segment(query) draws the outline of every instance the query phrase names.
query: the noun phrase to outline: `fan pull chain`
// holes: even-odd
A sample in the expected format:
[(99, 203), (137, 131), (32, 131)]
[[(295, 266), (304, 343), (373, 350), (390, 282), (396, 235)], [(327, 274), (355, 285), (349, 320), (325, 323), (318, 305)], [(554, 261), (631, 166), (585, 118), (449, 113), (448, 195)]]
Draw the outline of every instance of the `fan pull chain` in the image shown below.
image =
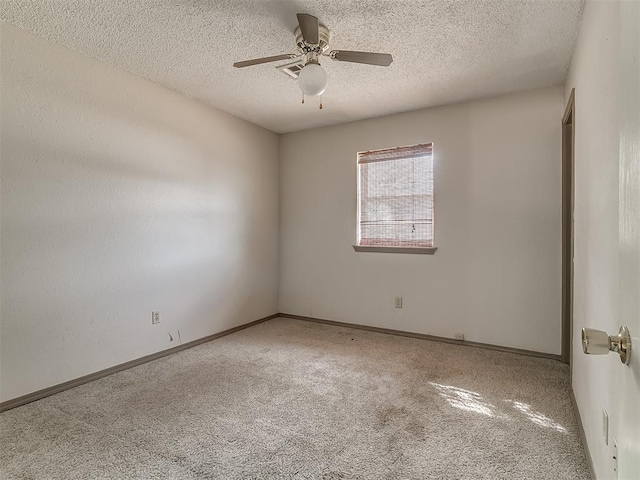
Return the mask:
[(302, 94), (302, 102), (300, 103), (304, 104), (305, 102), (305, 95), (303, 91)]
[(319, 109), (323, 109), (322, 99), (322, 95), (320, 95), (320, 102)]

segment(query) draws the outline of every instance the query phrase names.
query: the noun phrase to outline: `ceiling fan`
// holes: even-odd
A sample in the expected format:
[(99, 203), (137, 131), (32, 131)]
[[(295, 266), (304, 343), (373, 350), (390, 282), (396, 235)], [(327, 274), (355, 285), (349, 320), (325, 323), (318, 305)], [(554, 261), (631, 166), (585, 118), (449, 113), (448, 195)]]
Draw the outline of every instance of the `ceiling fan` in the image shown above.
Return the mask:
[(298, 53), (276, 55), (234, 63), (233, 67), (240, 68), (278, 61), (295, 59), (294, 61), (277, 67), (289, 76), (298, 80), (298, 84), (303, 93), (302, 101), (304, 104), (304, 95), (311, 96), (322, 95), (327, 86), (327, 75), (320, 65), (319, 60), (320, 56), (326, 56), (336, 61), (357, 63), (381, 66), (388, 66), (393, 62), (392, 54), (341, 50), (329, 50), (330, 32), (326, 26), (320, 23), (317, 17), (307, 14), (297, 13), (298, 25), (294, 33)]

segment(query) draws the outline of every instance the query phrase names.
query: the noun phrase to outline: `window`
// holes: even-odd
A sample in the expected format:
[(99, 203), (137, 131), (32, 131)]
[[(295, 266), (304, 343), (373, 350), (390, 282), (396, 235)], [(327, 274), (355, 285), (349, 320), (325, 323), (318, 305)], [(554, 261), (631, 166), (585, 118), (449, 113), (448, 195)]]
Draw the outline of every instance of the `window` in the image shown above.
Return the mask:
[(376, 251), (406, 253), (434, 253), (434, 212), (433, 179), (433, 143), (403, 147), (399, 147), (358, 153), (358, 233), (357, 244), (353, 247), (358, 251)]

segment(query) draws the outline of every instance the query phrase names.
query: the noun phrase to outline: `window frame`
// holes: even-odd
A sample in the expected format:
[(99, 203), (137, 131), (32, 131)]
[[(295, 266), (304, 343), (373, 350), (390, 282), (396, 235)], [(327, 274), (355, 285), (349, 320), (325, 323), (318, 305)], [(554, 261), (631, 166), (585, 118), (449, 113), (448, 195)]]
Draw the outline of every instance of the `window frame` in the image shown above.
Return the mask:
[[(353, 248), (356, 252), (383, 253), (420, 254), (432, 255), (436, 252), (438, 247), (435, 246), (435, 227), (433, 233), (434, 245), (429, 247), (384, 246), (374, 246), (360, 245), (361, 239), (361, 171), (359, 161), (360, 155), (368, 151), (384, 150), (396, 148), (406, 148), (415, 147), (419, 145), (431, 145), (432, 151), (432, 162), (435, 162), (434, 149), (434, 142), (428, 142), (426, 143), (420, 143), (396, 147), (391, 147), (361, 151), (357, 152), (355, 165), (356, 169), (356, 236)], [(431, 175), (434, 182), (433, 205), (434, 228), (435, 226), (435, 177), (435, 171)], [(431, 164), (435, 169), (435, 163)]]

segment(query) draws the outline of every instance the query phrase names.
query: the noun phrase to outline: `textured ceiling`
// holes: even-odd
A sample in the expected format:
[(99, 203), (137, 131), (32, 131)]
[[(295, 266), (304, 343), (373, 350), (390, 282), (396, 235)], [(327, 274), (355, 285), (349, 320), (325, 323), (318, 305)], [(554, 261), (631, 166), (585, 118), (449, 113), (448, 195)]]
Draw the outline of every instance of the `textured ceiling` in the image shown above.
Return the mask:
[[(0, 0), (0, 17), (11, 24), (197, 99), (280, 133), (559, 84), (564, 81), (576, 37), (584, 0), (430, 0), (290, 0)], [(273, 67), (285, 61), (239, 69), (231, 67), (235, 61), (295, 51), (293, 32), (298, 11), (315, 15), (332, 30), (331, 48), (392, 53), (395, 61), (388, 68), (323, 60), (329, 79), (323, 110), (319, 110), (317, 99), (311, 99), (301, 106), (301, 94), (295, 82)]]

